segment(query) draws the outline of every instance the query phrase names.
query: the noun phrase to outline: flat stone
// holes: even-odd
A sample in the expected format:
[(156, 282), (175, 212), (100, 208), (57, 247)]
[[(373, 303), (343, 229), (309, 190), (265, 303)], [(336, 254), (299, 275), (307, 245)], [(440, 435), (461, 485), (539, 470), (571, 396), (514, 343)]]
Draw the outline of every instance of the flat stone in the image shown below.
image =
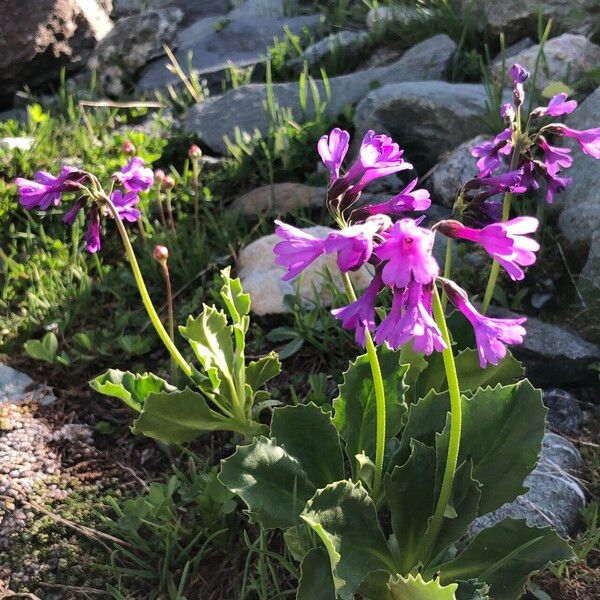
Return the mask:
[[(556, 325), (545, 323), (535, 317), (528, 317), (525, 326), (527, 333), (522, 344), (509, 347), (514, 355), (525, 364), (527, 377), (536, 385), (543, 388), (550, 387), (572, 386), (573, 384), (597, 377), (589, 367), (600, 359), (600, 349), (597, 345), (590, 343), (571, 331)], [(493, 316), (515, 318), (520, 316), (505, 309), (491, 307), (489, 313)]]
[[(536, 87), (542, 91), (550, 81), (562, 81), (566, 83), (573, 83), (581, 78), (585, 72), (597, 67), (600, 63), (600, 47), (592, 42), (584, 36), (567, 33), (549, 40), (544, 45), (544, 55), (546, 59), (544, 67), (538, 68), (536, 79)], [(505, 81), (510, 81), (509, 70), (513, 63), (518, 63), (533, 74), (540, 49), (540, 45), (535, 45), (518, 53), (505, 62)], [(502, 75), (502, 61), (498, 60), (492, 64), (492, 72), (498, 77)]]
[[(184, 41), (175, 53), (175, 57), (183, 68), (187, 69), (188, 61), (188, 53), (192, 53), (191, 69), (211, 84), (220, 83), (230, 65), (240, 68), (255, 65), (263, 60), (268, 46), (272, 44), (274, 37), (282, 38), (286, 27), (293, 33), (300, 34), (305, 28), (312, 32), (316, 31), (320, 22), (320, 15), (294, 17), (275, 17), (253, 16), (237, 19), (227, 18), (191, 26), (201, 29), (202, 35), (196, 37), (184, 31), (181, 36)], [(164, 57), (145, 67), (137, 84), (138, 91), (146, 91), (165, 87), (169, 84), (176, 84), (180, 82), (178, 76), (167, 70), (168, 59)]]
[(472, 156), (471, 152), (474, 146), (481, 143), (490, 137), (482, 135), (465, 142), (443, 157), (435, 167), (429, 178), (425, 182), (425, 186), (431, 191), (433, 201), (448, 207), (452, 207), (458, 190), (466, 182), (477, 175), (478, 171), (476, 164), (477, 159)]
[(416, 81), (386, 85), (371, 92), (357, 105), (353, 121), (356, 130), (361, 132), (371, 129), (389, 134), (405, 151), (405, 155), (408, 160), (424, 171), (428, 170), (446, 153), (451, 151), (464, 141), (472, 138), (483, 132), (484, 126), (482, 119), (486, 112), (487, 96), (483, 84), (450, 83), (443, 81)]
[(551, 388), (543, 391), (543, 401), (548, 409), (547, 419), (548, 423), (553, 430), (569, 435), (576, 434), (581, 431), (583, 420), (583, 412), (575, 396), (568, 391), (557, 388)]
[(264, 214), (275, 215), (284, 214), (298, 209), (316, 207), (323, 205), (326, 192), (325, 188), (320, 188), (297, 183), (278, 183), (271, 185), (266, 185), (251, 191), (235, 199), (232, 204), (232, 209), (240, 211), (242, 215), (249, 217), (257, 217)]
[(599, 8), (596, 0), (545, 0), (541, 2), (537, 0), (487, 0), (482, 3), (487, 19), (488, 28), (491, 34), (496, 37), (503, 32), (507, 43), (511, 43), (527, 35), (536, 36), (537, 30), (538, 15), (541, 8), (544, 24), (551, 17), (553, 21), (553, 29), (573, 31), (579, 29), (587, 33), (594, 20), (594, 12), (597, 18)]
[(228, 18), (243, 19), (250, 17), (284, 17), (286, 6), (284, 0), (246, 0), (241, 3), (234, 1), (234, 4), (240, 4), (228, 14)]
[(585, 493), (578, 481), (568, 472), (579, 468), (582, 461), (578, 451), (568, 440), (554, 433), (546, 433), (543, 440), (543, 446), (539, 461), (533, 472), (525, 479), (524, 484), (529, 490), (512, 502), (508, 503), (496, 510), (475, 520), (469, 529), (469, 536), (474, 535), (480, 531), (493, 525), (505, 518), (525, 519), (530, 526), (546, 527), (551, 526), (564, 537), (574, 534), (577, 529), (579, 518), (579, 512), (586, 502)]
[(0, 362), (0, 404), (7, 403), (22, 403), (33, 399), (44, 405), (51, 404), (55, 399), (54, 395), (45, 387), (37, 383), (27, 375)]
[(379, 6), (376, 8), (371, 8), (368, 13), (366, 19), (366, 24), (369, 29), (374, 29), (379, 26), (386, 25), (392, 23), (399, 23), (405, 25), (409, 24), (413, 21), (421, 16), (427, 15), (430, 11), (422, 8), (419, 9), (414, 7), (397, 5), (395, 6)]
[(230, 2), (227, 0), (113, 0), (113, 18), (121, 18), (125, 16), (129, 16), (149, 10), (169, 8), (177, 8), (182, 10), (184, 16), (182, 24), (187, 25), (205, 17), (226, 14), (230, 8)]
[(101, 87), (108, 94), (112, 96), (120, 96), (125, 90), (126, 84), (132, 80), (135, 74), (151, 60), (164, 54), (163, 44), (170, 45), (175, 36), (178, 24), (183, 19), (183, 12), (176, 8), (168, 8), (148, 11), (119, 20), (113, 30), (98, 45), (94, 54), (89, 62), (89, 67), (96, 70)]
[(369, 37), (366, 32), (360, 32), (344, 30), (334, 34), (331, 34), (327, 37), (306, 48), (302, 56), (292, 60), (288, 63), (290, 67), (297, 68), (301, 68), (305, 62), (311, 66), (318, 65), (332, 56), (343, 56), (344, 60), (349, 60), (365, 43)]
[[(375, 85), (407, 80), (440, 79), (446, 75), (448, 65), (456, 46), (446, 35), (438, 35), (412, 47), (396, 62), (388, 66), (331, 78), (329, 82), (331, 89), (331, 97), (324, 110), (330, 118), (341, 114), (346, 106), (357, 104)], [(266, 86), (262, 84), (250, 84), (230, 91), (221, 96), (211, 98), (191, 108), (185, 116), (183, 124), (184, 129), (194, 134), (211, 149), (222, 154), (227, 154), (227, 145), (222, 138), (226, 135), (232, 138), (236, 126), (250, 136), (256, 130), (264, 134), (268, 129), (268, 119), (264, 109), (266, 97)], [(295, 119), (302, 119), (297, 82), (275, 84), (272, 87), (273, 94), (280, 106), (290, 108)], [(317, 80), (316, 84), (322, 99), (326, 97), (323, 81)], [(306, 113), (310, 117), (315, 113), (309, 97)]]
[(35, 138), (26, 136), (19, 137), (6, 137), (0, 138), (0, 148), (10, 150), (19, 149), (17, 150), (27, 151), (31, 149), (35, 141)]
[[(250, 294), (252, 313), (261, 316), (271, 314), (284, 314), (289, 310), (284, 301), (285, 296), (297, 294), (298, 280), (284, 282), (280, 280), (287, 270), (275, 264), (273, 248), (282, 239), (274, 233), (258, 239), (247, 246), (239, 253), (238, 273), (245, 291)], [(326, 283), (326, 269), (330, 272), (337, 288), (343, 293), (343, 285), (336, 262), (336, 254), (328, 254), (320, 257), (303, 271), (299, 291), (300, 300), (308, 306), (314, 303), (316, 293), (319, 303), (323, 306), (331, 306), (333, 301), (332, 295)], [(365, 265), (350, 275), (356, 289), (361, 290), (367, 287), (372, 277), (369, 267)], [(333, 229), (321, 226), (313, 226), (302, 230), (319, 238), (325, 238)]]

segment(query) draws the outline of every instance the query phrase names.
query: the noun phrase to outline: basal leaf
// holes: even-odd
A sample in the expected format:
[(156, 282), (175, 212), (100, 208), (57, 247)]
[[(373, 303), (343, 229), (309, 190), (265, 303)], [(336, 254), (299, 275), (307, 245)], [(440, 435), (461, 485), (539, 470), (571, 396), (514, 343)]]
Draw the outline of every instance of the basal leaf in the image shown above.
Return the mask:
[(246, 367), (245, 373), (246, 375), (246, 382), (254, 392), (258, 391), (264, 384), (279, 374), (281, 370), (281, 364), (278, 356), (276, 352), (273, 352), (255, 361), (250, 362)]
[[(376, 406), (372, 374), (366, 353), (358, 357), (344, 374), (343, 382), (339, 385), (339, 395), (334, 401), (335, 416), (333, 421), (341, 436), (345, 440), (347, 456), (353, 457), (363, 452), (374, 461), (375, 455), (376, 423)], [(386, 440), (397, 434), (401, 427), (401, 419), (406, 409), (404, 398), (405, 387), (403, 377), (408, 369), (407, 365), (400, 365), (400, 352), (390, 350), (384, 346), (377, 348), (384, 382), (386, 402)]]
[(396, 566), (378, 523), (375, 506), (367, 492), (360, 484), (355, 484), (350, 481), (339, 481), (317, 491), (313, 498), (308, 502), (301, 516), (322, 540), (329, 554), (334, 583), (337, 594), (344, 600), (351, 600), (366, 576), (373, 571), (386, 570), (396, 573)]
[(575, 557), (568, 543), (550, 528), (527, 527), (525, 520), (506, 519), (480, 532), (456, 558), (436, 568), (441, 572), (440, 579), (441, 583), (473, 579), (487, 583), (490, 587), (490, 596), (495, 600), (514, 600), (520, 597), (525, 583), (531, 574), (544, 568), (547, 564), (571, 559)]
[(277, 408), (273, 411), (271, 426), (271, 434), (288, 453), (297, 458), (311, 481), (319, 488), (344, 478), (344, 467), (339, 435), (332, 422), (330, 413), (326, 413), (314, 404), (310, 403), (306, 405), (288, 406)]
[(104, 395), (121, 399), (126, 405), (138, 412), (142, 411), (145, 402), (149, 395), (153, 393), (174, 391), (177, 389), (165, 381), (151, 373), (135, 374), (112, 369), (109, 369), (107, 372), (93, 379), (89, 382), (90, 386), (96, 391)]
[(220, 430), (235, 431), (250, 435), (265, 432), (266, 428), (262, 424), (251, 422), (242, 424), (211, 409), (202, 395), (187, 388), (169, 393), (153, 393), (148, 396), (144, 404), (142, 412), (134, 424), (133, 429), (134, 433), (142, 433), (147, 436), (168, 443), (181, 443), (195, 439), (200, 435), (209, 431)]
[(328, 554), (324, 547), (318, 547), (311, 550), (305, 555), (301, 563), (301, 573), (296, 596), (296, 600), (336, 600), (336, 596)]
[(410, 404), (418, 401), (416, 385), (420, 375), (427, 367), (428, 363), (423, 354), (414, 351), (411, 344), (405, 344), (400, 349), (401, 355), (400, 360), (401, 364), (408, 365), (408, 369), (405, 375), (404, 382), (407, 387), (407, 403)]
[(425, 581), (419, 573), (415, 576), (411, 575), (405, 578), (399, 575), (391, 578), (388, 584), (391, 600), (455, 600), (455, 592), (458, 586), (454, 584), (443, 586), (436, 580)]
[(239, 446), (233, 455), (222, 461), (221, 471), (218, 478), (231, 492), (239, 495), (248, 507), (248, 513), (252, 520), (266, 528), (287, 528), (298, 524), (300, 514), (315, 491), (315, 487), (309, 480), (299, 461), (292, 456), (273, 439), (261, 437), (246, 446)]

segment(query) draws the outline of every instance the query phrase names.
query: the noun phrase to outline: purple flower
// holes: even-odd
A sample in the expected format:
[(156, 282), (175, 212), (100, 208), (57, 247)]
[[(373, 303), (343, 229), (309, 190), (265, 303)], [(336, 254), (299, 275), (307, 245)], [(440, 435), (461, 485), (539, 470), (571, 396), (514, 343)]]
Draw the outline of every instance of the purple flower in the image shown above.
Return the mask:
[(520, 266), (527, 266), (533, 264), (537, 258), (535, 254), (539, 249), (538, 242), (524, 235), (536, 231), (539, 225), (538, 219), (532, 217), (518, 217), (506, 222), (494, 223), (486, 226), (481, 229), (467, 227), (457, 221), (443, 221), (438, 224), (437, 229), (450, 238), (468, 240), (479, 244), (499, 263), (503, 266), (513, 280), (520, 280), (524, 278), (524, 273)]
[(544, 153), (545, 157), (545, 162), (548, 167), (558, 166), (567, 168), (571, 166), (573, 162), (573, 158), (571, 156), (571, 150), (568, 148), (563, 148), (550, 145), (545, 139), (544, 137), (540, 137), (537, 143)]
[(527, 318), (507, 319), (491, 318), (480, 314), (470, 302), (465, 291), (449, 280), (444, 280), (444, 284), (448, 298), (470, 322), (474, 330), (481, 369), (485, 368), (487, 363), (495, 365), (506, 356), (506, 349), (505, 344), (521, 344), (526, 331), (523, 325)]
[(324, 246), (325, 252), (329, 253), (338, 252), (337, 264), (341, 271), (345, 272), (358, 269), (362, 265), (369, 260), (373, 251), (373, 237), (380, 227), (380, 221), (374, 219), (330, 233), (326, 238)]
[(387, 201), (383, 203), (369, 205), (365, 208), (369, 214), (399, 214), (405, 212), (420, 211), (427, 210), (431, 204), (430, 193), (424, 189), (414, 189), (418, 182), (418, 178), (415, 178), (398, 194)]
[(542, 171), (543, 176), (546, 181), (546, 200), (549, 204), (553, 203), (555, 194), (564, 192), (565, 188), (572, 183), (572, 178), (568, 177), (560, 177), (557, 165), (548, 165)]
[(121, 220), (125, 220), (131, 222), (135, 222), (140, 217), (141, 213), (139, 209), (135, 207), (139, 202), (139, 198), (135, 192), (130, 191), (124, 194), (120, 190), (116, 190), (111, 193), (110, 198), (116, 209)]
[(76, 180), (83, 178), (83, 174), (77, 168), (66, 166), (61, 169), (61, 174), (57, 177), (45, 171), (39, 171), (35, 173), (33, 181), (22, 178), (16, 178), (15, 182), (19, 189), (20, 199), (20, 203), (25, 209), (30, 210), (37, 207), (42, 210), (46, 210), (52, 205), (56, 206), (61, 202), (62, 193), (73, 190), (78, 188), (79, 186)]
[(501, 132), (491, 141), (485, 141), (473, 147), (471, 155), (480, 159), (476, 162), (479, 170), (479, 177), (486, 177), (497, 170), (501, 164), (500, 154), (510, 154), (512, 147), (512, 133), (509, 127)]
[(97, 207), (94, 204), (88, 215), (88, 227), (84, 236), (84, 238), (88, 252), (95, 253), (100, 250), (101, 246), (100, 233), (100, 219)]
[(524, 95), (523, 83), (529, 79), (530, 73), (519, 64), (514, 64), (510, 70), (510, 74), (513, 81), (514, 87), (513, 93), (515, 106), (518, 107), (523, 103)]
[(320, 139), (317, 146), (318, 152), (330, 175), (330, 185), (336, 181), (339, 177), (340, 168), (348, 149), (349, 145), (350, 136), (348, 132), (339, 128), (334, 128), (329, 135), (323, 135)]
[(522, 193), (527, 192), (527, 186), (523, 185), (522, 181), (523, 175), (523, 170), (519, 169), (520, 170), (510, 171), (501, 175), (482, 177), (478, 178), (473, 182), (479, 187), (487, 187), (490, 193), (489, 195), (494, 195), (501, 192)]
[(577, 107), (577, 102), (574, 100), (567, 101), (567, 93), (561, 93), (556, 95), (551, 99), (546, 107), (539, 107), (531, 113), (533, 117), (541, 117), (547, 115), (553, 116), (555, 117), (572, 113)]
[(500, 109), (500, 116), (504, 119), (506, 119), (511, 122), (515, 120), (515, 111), (513, 105), (509, 103), (503, 103)]
[(144, 192), (150, 188), (154, 181), (154, 175), (151, 169), (144, 166), (144, 161), (139, 157), (133, 157), (121, 170), (113, 174), (113, 178), (118, 182), (124, 186), (127, 191), (138, 192)]
[(413, 349), (417, 352), (422, 352), (430, 355), (434, 350), (441, 351), (446, 347), (440, 331), (431, 314), (432, 293), (430, 288), (426, 292), (424, 286), (413, 281), (404, 292), (395, 291), (392, 300), (392, 307), (388, 315), (378, 327), (375, 336), (375, 340), (377, 344), (387, 343), (393, 350), (413, 340)]
[(584, 153), (596, 159), (600, 159), (600, 127), (581, 131), (572, 129), (562, 124), (557, 124), (552, 126), (552, 129), (562, 135), (576, 140)]
[(372, 280), (366, 291), (358, 299), (347, 306), (335, 309), (331, 311), (336, 318), (341, 320), (343, 329), (355, 331), (355, 339), (358, 344), (363, 347), (366, 345), (366, 329), (373, 331), (375, 327), (375, 303), (377, 296), (383, 287), (383, 283), (380, 277), (376, 276)]
[(375, 253), (380, 259), (387, 261), (382, 271), (382, 278), (385, 284), (393, 288), (406, 288), (412, 280), (422, 284), (429, 284), (439, 273), (439, 266), (431, 254), (435, 235), (432, 231), (419, 227), (413, 219), (406, 218), (398, 221), (387, 231), (386, 239), (375, 249)]
[(362, 141), (357, 160), (344, 177), (349, 181), (358, 181), (353, 187), (353, 192), (359, 192), (372, 180), (403, 170), (412, 168), (411, 164), (404, 161), (402, 157), (404, 151), (387, 135), (377, 135), (370, 129), (365, 135)]
[(64, 223), (68, 225), (73, 225), (79, 211), (84, 207), (86, 199), (83, 196), (73, 203), (72, 207), (64, 214), (63, 219)]
[(292, 226), (283, 223), (279, 221), (274, 221), (277, 225), (276, 234), (284, 240), (275, 245), (274, 252), (276, 256), (275, 263), (288, 269), (282, 280), (287, 281), (295, 277), (305, 269), (325, 251), (325, 240), (316, 238)]

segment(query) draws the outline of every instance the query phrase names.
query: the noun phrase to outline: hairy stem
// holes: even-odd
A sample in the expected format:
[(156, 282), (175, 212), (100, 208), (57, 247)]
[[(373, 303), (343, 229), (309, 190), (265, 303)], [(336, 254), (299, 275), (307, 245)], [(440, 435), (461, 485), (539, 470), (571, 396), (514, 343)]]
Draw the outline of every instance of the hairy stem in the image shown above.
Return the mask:
[[(444, 268), (444, 279), (451, 279), (452, 270), (453, 238), (447, 238), (447, 243), (445, 255)], [(443, 310), (445, 311), (447, 304), (447, 295), (444, 289), (442, 292), (442, 297), (441, 301)]]
[[(376, 405), (376, 444), (375, 469), (373, 487), (373, 497), (377, 498), (380, 490), (383, 470), (383, 464), (386, 435), (386, 413), (385, 392), (381, 368), (374, 343), (369, 330), (365, 329), (366, 346), (367, 354), (372, 373)], [(342, 277), (347, 295), (350, 302), (356, 301), (356, 296), (348, 273), (342, 273)]]

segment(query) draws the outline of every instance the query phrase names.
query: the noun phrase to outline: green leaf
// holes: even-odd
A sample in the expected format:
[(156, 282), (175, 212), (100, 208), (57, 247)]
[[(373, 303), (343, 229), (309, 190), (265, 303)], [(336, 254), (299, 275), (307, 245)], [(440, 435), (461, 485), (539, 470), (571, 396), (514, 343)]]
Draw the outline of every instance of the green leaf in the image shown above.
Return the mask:
[(246, 367), (246, 382), (254, 392), (258, 391), (264, 384), (279, 374), (281, 370), (281, 365), (277, 353), (273, 352), (255, 361), (250, 362)]
[(240, 323), (243, 317), (249, 314), (250, 310), (250, 295), (244, 292), (239, 278), (232, 279), (230, 276), (231, 267), (227, 267), (220, 272), (223, 281), (223, 285), (220, 291), (220, 295), (225, 303), (234, 323)]
[(176, 391), (175, 387), (170, 385), (164, 380), (151, 373), (134, 374), (128, 371), (124, 372), (118, 370), (110, 369), (107, 372), (93, 379), (89, 382), (90, 386), (96, 391), (104, 395), (120, 399), (128, 406), (136, 411), (141, 412), (147, 399), (150, 394), (155, 393)]
[[(541, 450), (546, 410), (542, 402), (540, 390), (534, 388), (527, 379), (516, 384), (479, 390), (469, 399), (462, 397), (463, 412), (460, 455), (460, 460), (473, 459), (473, 477), (483, 485), (478, 514), (484, 514), (498, 508), (526, 491), (522, 482), (534, 468)], [(439, 441), (438, 456), (442, 457), (446, 452), (449, 430), (449, 422)]]
[(573, 96), (577, 93), (568, 85), (562, 81), (549, 81), (541, 93), (544, 98), (549, 99), (558, 94), (563, 93), (567, 94), (567, 96)]
[(330, 483), (343, 479), (344, 475), (344, 467), (339, 435), (332, 422), (330, 413), (326, 413), (314, 404), (310, 403), (306, 405), (288, 406), (277, 408), (273, 411), (271, 426), (271, 434), (286, 451), (299, 460), (309, 479), (319, 488), (323, 487)]
[(344, 600), (351, 600), (365, 578), (371, 572), (381, 570), (396, 571), (396, 567), (378, 522), (375, 506), (367, 492), (360, 484), (355, 484), (350, 481), (339, 481), (319, 490), (309, 502), (301, 516), (322, 540), (329, 554), (336, 593)]
[(412, 440), (411, 445), (412, 451), (409, 459), (402, 467), (396, 466), (393, 470), (391, 476), (386, 477), (384, 481), (385, 490), (391, 513), (391, 524), (399, 546), (401, 550), (399, 566), (399, 573), (408, 573), (415, 564), (415, 557), (421, 541), (427, 529), (429, 520), (434, 510), (435, 499), (434, 494), (436, 461), (434, 449), (416, 440)]
[(50, 331), (45, 334), (41, 340), (29, 340), (24, 343), (24, 348), (27, 354), (34, 359), (52, 363), (55, 360), (58, 349), (58, 340), (56, 335)]
[(336, 595), (327, 551), (322, 546), (311, 550), (305, 555), (301, 563), (301, 573), (296, 596), (296, 600), (336, 600)]
[[(334, 424), (345, 441), (348, 456), (353, 457), (363, 452), (374, 461), (375, 455), (376, 423), (376, 406), (372, 374), (367, 355), (363, 354), (351, 363), (348, 370), (344, 373), (343, 380), (339, 387), (339, 394), (333, 403), (335, 411)], [(405, 386), (402, 380), (408, 369), (408, 365), (400, 365), (400, 351), (390, 351), (385, 345), (377, 349), (384, 383), (386, 403), (386, 441), (395, 436), (401, 428), (401, 419), (407, 407), (404, 400)]]
[(309, 480), (299, 461), (292, 456), (273, 439), (261, 437), (246, 446), (239, 446), (233, 455), (222, 461), (221, 471), (218, 478), (233, 493), (238, 494), (248, 507), (248, 513), (252, 520), (266, 528), (287, 528), (298, 524), (300, 514), (315, 491), (315, 487)]
[(211, 409), (202, 395), (187, 388), (169, 393), (153, 393), (148, 396), (144, 404), (142, 412), (134, 424), (133, 429), (134, 433), (142, 433), (147, 436), (168, 443), (181, 443), (195, 439), (200, 435), (209, 431), (222, 430), (235, 431), (250, 435), (264, 432), (266, 428), (258, 423), (250, 422), (242, 424)]
[(457, 558), (436, 568), (441, 571), (440, 582), (445, 583), (458, 580), (476, 579), (489, 585), (491, 597), (495, 600), (514, 600), (520, 597), (527, 579), (531, 574), (540, 570), (550, 563), (573, 559), (574, 554), (568, 543), (550, 528), (528, 527), (524, 520), (505, 519), (495, 525), (480, 532)]
[(422, 353), (418, 353), (414, 351), (411, 344), (405, 344), (400, 349), (401, 355), (400, 360), (401, 364), (408, 365), (408, 370), (405, 375), (404, 382), (408, 387), (407, 392), (407, 398), (409, 403), (413, 403), (418, 400), (416, 386), (418, 380), (421, 373), (426, 369), (428, 364)]
[(443, 586), (437, 581), (432, 580), (425, 582), (420, 574), (415, 575), (417, 576), (410, 575), (406, 578), (399, 575), (391, 578), (388, 584), (391, 600), (455, 600), (455, 592), (458, 586), (454, 584)]

